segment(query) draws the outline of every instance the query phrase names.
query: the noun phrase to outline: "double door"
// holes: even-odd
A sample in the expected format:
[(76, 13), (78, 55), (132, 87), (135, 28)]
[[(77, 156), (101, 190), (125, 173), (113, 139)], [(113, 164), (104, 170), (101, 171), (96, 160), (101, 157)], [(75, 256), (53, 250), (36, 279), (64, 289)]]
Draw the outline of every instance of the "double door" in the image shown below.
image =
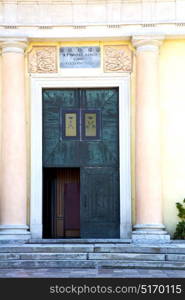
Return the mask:
[(94, 89), (47, 89), (43, 91), (43, 171), (44, 175), (43, 190), (43, 216), (44, 236), (50, 238), (72, 237), (91, 238), (119, 238), (120, 230), (119, 185), (119, 132), (118, 89), (114, 88), (101, 89)]

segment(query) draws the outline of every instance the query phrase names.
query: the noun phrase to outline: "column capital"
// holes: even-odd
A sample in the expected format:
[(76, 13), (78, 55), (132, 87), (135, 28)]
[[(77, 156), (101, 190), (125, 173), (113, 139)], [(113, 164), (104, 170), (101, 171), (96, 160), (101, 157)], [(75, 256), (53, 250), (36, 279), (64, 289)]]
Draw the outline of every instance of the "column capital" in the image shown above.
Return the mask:
[(132, 38), (132, 42), (133, 46), (137, 49), (137, 52), (146, 51), (151, 51), (158, 52), (160, 47), (161, 46), (164, 39), (164, 36), (133, 36)]
[(1, 40), (0, 45), (0, 46), (2, 50), (2, 54), (9, 53), (15, 53), (24, 54), (24, 50), (26, 49), (27, 45), (27, 40), (26, 38), (20, 39), (14, 39), (9, 38)]

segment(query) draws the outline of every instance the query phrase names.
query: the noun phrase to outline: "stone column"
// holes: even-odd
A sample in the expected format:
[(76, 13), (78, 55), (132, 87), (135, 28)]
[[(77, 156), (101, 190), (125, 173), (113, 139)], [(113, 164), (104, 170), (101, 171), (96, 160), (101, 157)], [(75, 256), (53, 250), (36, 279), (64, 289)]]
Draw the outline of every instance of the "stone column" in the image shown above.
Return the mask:
[(26, 177), (26, 134), (25, 111), (25, 103), (24, 60), (24, 50), (27, 45), (26, 40), (19, 40), (7, 39), (1, 43), (2, 53), (2, 124), (2, 151), (1, 174), (0, 217), (0, 239), (20, 239), (29, 237), (26, 224), (27, 212), (27, 200)]
[(162, 219), (162, 201), (161, 178), (161, 166), (160, 121), (159, 90), (159, 74), (158, 70), (159, 60), (159, 49), (162, 42), (162, 37), (133, 37), (133, 44), (136, 48), (136, 140), (135, 161), (136, 191), (136, 226), (135, 224), (132, 237), (134, 241), (139, 241), (143, 242), (152, 241), (168, 241), (170, 237), (165, 230)]

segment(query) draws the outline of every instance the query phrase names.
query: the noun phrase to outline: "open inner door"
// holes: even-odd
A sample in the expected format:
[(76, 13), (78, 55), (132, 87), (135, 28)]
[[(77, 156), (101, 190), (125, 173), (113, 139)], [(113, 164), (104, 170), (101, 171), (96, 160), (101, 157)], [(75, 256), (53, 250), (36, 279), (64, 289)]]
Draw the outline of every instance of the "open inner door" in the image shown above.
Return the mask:
[(43, 206), (43, 236), (46, 238), (61, 238), (80, 237), (80, 168), (44, 168), (43, 197), (44, 201)]

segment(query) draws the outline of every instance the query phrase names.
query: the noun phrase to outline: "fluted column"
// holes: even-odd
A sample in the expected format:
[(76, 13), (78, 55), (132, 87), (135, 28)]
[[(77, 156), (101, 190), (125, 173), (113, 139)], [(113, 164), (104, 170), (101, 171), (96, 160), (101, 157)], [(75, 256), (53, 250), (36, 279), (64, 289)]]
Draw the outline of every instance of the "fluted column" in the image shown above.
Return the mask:
[(27, 238), (28, 236), (26, 221), (27, 215), (27, 205), (26, 176), (26, 139), (25, 106), (24, 59), (24, 51), (27, 45), (26, 40), (17, 40), (9, 39), (1, 42), (2, 54), (2, 136), (2, 151), (1, 174), (0, 215), (0, 239), (8, 239)]
[(162, 202), (161, 179), (161, 167), (160, 122), (159, 89), (159, 73), (158, 69), (159, 63), (159, 51), (162, 41), (162, 37), (133, 37), (133, 44), (136, 48), (136, 138), (135, 140), (136, 144), (135, 157), (136, 161), (135, 165), (136, 187), (136, 225), (134, 226), (133, 237), (133, 241), (154, 241), (156, 240), (165, 241), (169, 240), (169, 236), (165, 230), (162, 218)]

